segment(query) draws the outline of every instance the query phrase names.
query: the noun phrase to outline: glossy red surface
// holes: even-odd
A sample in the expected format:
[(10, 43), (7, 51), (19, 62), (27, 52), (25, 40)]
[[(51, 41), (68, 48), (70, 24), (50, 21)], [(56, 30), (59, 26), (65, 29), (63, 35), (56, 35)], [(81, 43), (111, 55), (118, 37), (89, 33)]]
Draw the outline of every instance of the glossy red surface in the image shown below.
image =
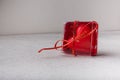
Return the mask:
[[(98, 25), (95, 21), (87, 22), (80, 22), (78, 20), (74, 26), (74, 22), (68, 22), (65, 24), (64, 33), (64, 40), (70, 41), (69, 42), (73, 40), (73, 37), (76, 37), (84, 33), (86, 33), (86, 35), (96, 28), (96, 30), (89, 35), (85, 37), (74, 41), (74, 45), (73, 43), (71, 43), (68, 45), (64, 47), (63, 46), (63, 51), (67, 52), (65, 53), (69, 52), (69, 54), (72, 54), (72, 50), (74, 50), (76, 55), (85, 54), (91, 55), (92, 56), (96, 56), (97, 54), (97, 49), (98, 33)], [(63, 45), (67, 44), (67, 42), (63, 42)]]

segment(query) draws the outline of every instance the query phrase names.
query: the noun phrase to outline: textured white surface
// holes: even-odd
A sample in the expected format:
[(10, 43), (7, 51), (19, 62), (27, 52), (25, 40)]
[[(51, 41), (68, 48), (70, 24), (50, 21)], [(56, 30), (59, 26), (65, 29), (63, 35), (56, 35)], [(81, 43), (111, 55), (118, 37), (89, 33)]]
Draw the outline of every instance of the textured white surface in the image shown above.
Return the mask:
[(111, 32), (104, 32), (106, 33), (102, 33), (99, 37), (99, 49), (98, 56), (94, 57), (88, 56), (79, 56), (75, 57), (71, 55), (64, 54), (60, 51), (53, 50), (51, 51), (45, 51), (40, 54), (37, 54), (38, 49), (45, 47), (49, 47), (53, 46), (54, 42), (62, 37), (58, 34), (42, 34), (24, 35), (20, 35), (4, 36), (0, 36), (0, 80), (49, 80), (91, 80), (118, 80), (116, 79), (120, 80), (120, 75), (119, 77), (120, 71), (120, 32), (113, 33)]

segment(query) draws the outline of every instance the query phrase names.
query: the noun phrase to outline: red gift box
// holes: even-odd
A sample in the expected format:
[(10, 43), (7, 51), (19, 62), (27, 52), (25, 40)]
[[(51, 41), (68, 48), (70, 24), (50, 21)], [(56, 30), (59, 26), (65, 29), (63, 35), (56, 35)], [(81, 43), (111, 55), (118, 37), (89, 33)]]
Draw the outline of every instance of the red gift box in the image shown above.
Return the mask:
[[(70, 44), (64, 47), (63, 46), (63, 51), (71, 53), (68, 51), (70, 51), (75, 55), (84, 54), (82, 53), (87, 54), (91, 54), (89, 55), (93, 56), (97, 55), (97, 47), (98, 31), (98, 26), (97, 22), (93, 21), (89, 22), (82, 22), (77, 21), (73, 22), (68, 22), (65, 24), (64, 33), (64, 39), (65, 41), (66, 39), (66, 43), (64, 40), (63, 44), (64, 45), (71, 41), (72, 41)], [(78, 36), (78, 40), (77, 38)]]
[[(38, 51), (41, 52), (43, 50), (48, 50), (62, 48), (64, 52), (75, 55), (75, 56), (81, 54), (90, 54), (92, 56), (96, 56), (97, 54), (97, 47), (98, 31), (98, 26), (97, 22), (93, 21), (87, 22), (73, 21), (75, 22), (68, 22), (65, 24), (64, 33), (64, 38), (63, 40), (59, 40), (55, 43), (54, 47), (50, 48), (44, 48)], [(57, 44), (61, 41), (64, 43), (60, 46), (57, 46)]]

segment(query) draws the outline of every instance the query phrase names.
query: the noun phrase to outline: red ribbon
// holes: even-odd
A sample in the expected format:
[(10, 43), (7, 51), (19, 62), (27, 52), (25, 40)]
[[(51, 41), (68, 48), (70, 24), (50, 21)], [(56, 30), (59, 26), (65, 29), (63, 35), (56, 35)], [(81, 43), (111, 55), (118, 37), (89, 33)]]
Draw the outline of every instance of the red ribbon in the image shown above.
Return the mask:
[[(75, 36), (76, 28), (77, 21), (74, 21), (74, 23), (73, 28), (74, 26), (73, 31), (73, 36), (71, 41), (65, 40), (60, 40), (56, 41), (56, 44), (55, 42), (54, 47), (48, 48), (43, 48), (38, 51), (38, 53), (39, 53), (44, 50), (51, 50), (56, 49), (57, 51), (58, 48), (62, 48), (67, 46), (72, 43), (73, 46), (74, 46), (75, 41), (79, 40), (86, 37), (90, 35), (95, 31), (96, 31), (96, 30), (98, 26), (96, 26), (93, 30), (88, 33), (84, 31), (83, 33), (77, 36)], [(56, 45), (61, 41), (64, 42), (66, 42), (66, 44), (59, 46)], [(94, 21), (90, 22), (88, 24), (84, 25), (84, 27), (87, 26), (92, 23), (92, 24), (96, 23), (95, 24), (97, 23)], [(76, 56), (75, 52), (74, 47), (72, 49), (72, 54)]]

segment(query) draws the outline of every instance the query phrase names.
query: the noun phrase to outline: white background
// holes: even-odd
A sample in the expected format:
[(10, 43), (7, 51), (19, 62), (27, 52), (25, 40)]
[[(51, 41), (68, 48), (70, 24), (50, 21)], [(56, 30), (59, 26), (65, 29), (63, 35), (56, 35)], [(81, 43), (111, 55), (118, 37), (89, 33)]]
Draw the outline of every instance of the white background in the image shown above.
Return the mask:
[[(120, 31), (119, 33), (120, 27), (120, 0), (0, 0), (0, 35), (7, 35), (9, 36), (0, 36), (0, 80), (120, 80)], [(65, 22), (70, 21), (74, 21), (72, 20), (76, 20), (87, 21), (96, 20), (99, 24), (100, 35), (98, 39), (98, 55), (94, 57), (81, 55), (74, 57), (73, 55), (69, 55), (65, 54), (61, 51), (54, 50), (48, 51), (44, 51), (40, 54), (37, 53), (38, 50), (45, 47), (51, 47), (53, 46), (55, 41), (63, 38), (61, 34), (56, 34), (58, 32), (63, 32), (64, 27), (63, 27)], [(37, 34), (23, 35), (29, 33), (48, 33), (46, 34)], [(9, 34), (24, 34), (22, 35), (8, 35)], [(55, 34), (51, 34), (51, 33), (55, 33)]]
[(0, 0), (0, 34), (14, 34), (33, 33), (39, 33), (58, 32), (62, 32), (63, 30), (64, 23), (68, 21), (78, 20), (83, 21), (88, 21), (95, 20), (99, 23), (100, 27), (100, 31), (113, 30), (120, 30), (120, 0)]
[(102, 34), (102, 35), (99, 39), (98, 51), (98, 55), (94, 57), (82, 55), (74, 57), (73, 55), (64, 54), (62, 51), (52, 50), (44, 51), (39, 54), (36, 52), (40, 49), (44, 47), (52, 47), (57, 39), (59, 39), (62, 37), (58, 34), (40, 34), (24, 35), (20, 35), (0, 36), (0, 80), (120, 80), (120, 36), (120, 32), (111, 32), (107, 31), (103, 33)]

